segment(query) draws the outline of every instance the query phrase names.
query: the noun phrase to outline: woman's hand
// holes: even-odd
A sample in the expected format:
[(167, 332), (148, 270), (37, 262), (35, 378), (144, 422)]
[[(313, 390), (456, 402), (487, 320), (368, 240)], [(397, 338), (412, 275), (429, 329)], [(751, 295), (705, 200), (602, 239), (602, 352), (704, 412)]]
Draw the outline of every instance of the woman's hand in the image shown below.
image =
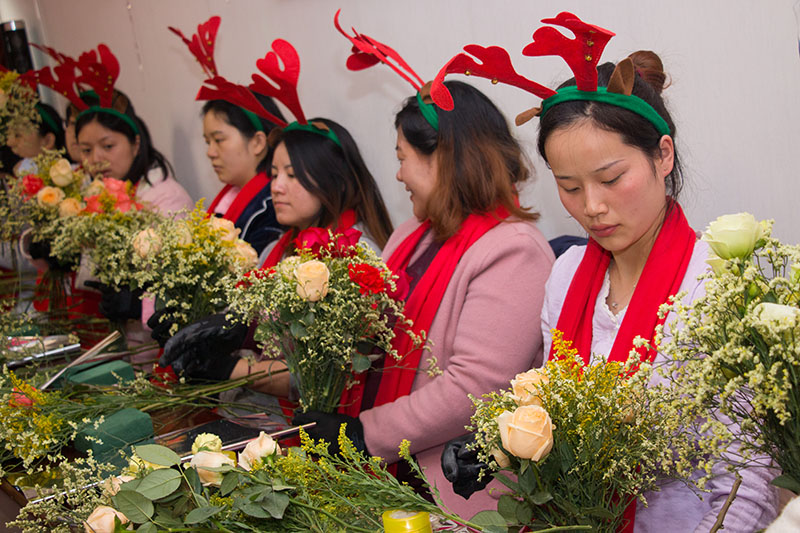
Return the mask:
[(488, 465), (478, 461), (476, 450), (468, 449), (467, 445), (474, 442), (474, 432), (454, 439), (446, 443), (441, 456), (441, 464), (444, 475), (453, 485), (454, 492), (467, 499), (474, 493), (484, 489), (493, 478), (487, 474), (479, 481), (478, 477), (481, 470), (488, 470)]
[(117, 289), (98, 281), (91, 280), (84, 283), (85, 286), (98, 290), (102, 295), (101, 301), (99, 305), (99, 311), (107, 318), (112, 321), (124, 321), (130, 319), (141, 319), (142, 309), (141, 299), (143, 292), (142, 290), (131, 291), (128, 287)]

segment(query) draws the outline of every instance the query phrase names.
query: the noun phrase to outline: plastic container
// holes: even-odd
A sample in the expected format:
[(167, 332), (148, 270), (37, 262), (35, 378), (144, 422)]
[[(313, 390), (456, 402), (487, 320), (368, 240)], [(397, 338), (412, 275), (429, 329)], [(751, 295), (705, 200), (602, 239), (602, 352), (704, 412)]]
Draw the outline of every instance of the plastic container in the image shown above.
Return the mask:
[(429, 513), (425, 512), (421, 512), (398, 510), (388, 510), (383, 513), (382, 517), (385, 533), (432, 533), (432, 528)]

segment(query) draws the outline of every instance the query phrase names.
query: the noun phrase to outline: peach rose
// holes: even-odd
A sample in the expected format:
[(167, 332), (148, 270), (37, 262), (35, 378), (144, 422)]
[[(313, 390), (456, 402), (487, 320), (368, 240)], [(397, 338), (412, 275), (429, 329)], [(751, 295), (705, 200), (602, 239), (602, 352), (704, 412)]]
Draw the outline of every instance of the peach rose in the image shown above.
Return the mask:
[(220, 486), (223, 475), (221, 472), (206, 470), (206, 468), (216, 468), (225, 465), (235, 466), (233, 459), (224, 453), (216, 452), (200, 451), (192, 457), (190, 464), (194, 467), (197, 472), (200, 479), (204, 486)]
[(553, 425), (549, 415), (545, 409), (537, 405), (528, 405), (517, 408), (513, 413), (505, 411), (496, 418), (503, 446), (507, 451), (517, 457), (537, 461), (545, 457), (553, 447)]
[(509, 457), (498, 448), (494, 448), (490, 452), (496, 462), (500, 468), (507, 468), (511, 465)]
[(146, 228), (135, 235), (132, 242), (134, 250), (140, 258), (145, 258), (160, 251), (162, 247), (162, 240), (156, 231), (152, 228)]
[(86, 533), (112, 533), (115, 529), (115, 517), (119, 518), (121, 523), (124, 524), (129, 522), (128, 518), (120, 512), (108, 506), (98, 506), (87, 519), (84, 525)]
[(213, 229), (219, 232), (221, 239), (227, 241), (234, 241), (239, 235), (240, 229), (235, 227), (232, 221), (219, 217), (211, 217), (210, 222)]
[(515, 400), (520, 406), (529, 405), (542, 405), (539, 395), (539, 386), (548, 382), (548, 376), (537, 369), (533, 369), (516, 375), (514, 379), (510, 381), (512, 388), (513, 396)]
[(235, 243), (234, 254), (237, 260), (246, 271), (256, 267), (259, 259), (258, 254), (251, 245), (241, 239), (237, 239)]
[(302, 298), (311, 302), (315, 302), (325, 297), (328, 292), (328, 285), (330, 273), (327, 267), (323, 262), (316, 260), (311, 260), (297, 266), (294, 270), (294, 275), (297, 281), (297, 294)]
[(238, 461), (238, 465), (242, 468), (249, 471), (260, 461), (265, 458), (274, 454), (280, 455), (281, 451), (280, 446), (268, 435), (262, 431), (259, 437), (249, 442), (244, 449), (239, 455)]
[(63, 190), (57, 187), (45, 186), (37, 192), (36, 197), (39, 205), (54, 207), (58, 205), (65, 197)]
[(58, 207), (59, 209), (59, 216), (62, 217), (74, 216), (80, 213), (84, 206), (80, 201), (74, 198), (68, 197), (61, 201)]
[(50, 167), (49, 175), (54, 184), (60, 187), (65, 187), (71, 184), (74, 179), (72, 168), (70, 163), (67, 159), (61, 158)]

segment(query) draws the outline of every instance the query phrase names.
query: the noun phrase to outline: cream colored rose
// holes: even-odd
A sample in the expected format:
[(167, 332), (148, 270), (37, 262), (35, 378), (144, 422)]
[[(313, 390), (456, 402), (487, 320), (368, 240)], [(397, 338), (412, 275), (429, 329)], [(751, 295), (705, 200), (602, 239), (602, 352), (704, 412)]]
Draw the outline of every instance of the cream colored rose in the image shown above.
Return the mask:
[(311, 302), (315, 302), (325, 297), (328, 292), (328, 285), (330, 273), (327, 267), (323, 262), (316, 260), (311, 260), (297, 266), (294, 270), (294, 275), (297, 281), (297, 294), (302, 298)]
[(193, 239), (191, 230), (185, 222), (179, 222), (174, 228), (174, 233), (176, 237), (176, 242), (181, 246), (187, 246), (192, 243)]
[(753, 308), (752, 313), (759, 321), (773, 323), (780, 326), (788, 328), (794, 327), (800, 320), (800, 309), (792, 306), (765, 302), (761, 302)]
[(262, 431), (259, 437), (249, 442), (244, 449), (238, 456), (238, 465), (242, 468), (249, 471), (262, 459), (274, 454), (280, 454), (281, 450), (278, 444), (268, 435)]
[(500, 468), (507, 468), (511, 465), (509, 457), (498, 448), (493, 448), (490, 453)]
[(105, 187), (101, 179), (94, 179), (88, 186), (84, 192), (84, 197), (89, 197), (98, 195), (105, 191)]
[(246, 271), (254, 268), (258, 265), (258, 254), (251, 245), (241, 239), (237, 239), (234, 248), (234, 253), (237, 260)]
[(54, 207), (58, 205), (65, 197), (63, 190), (57, 187), (45, 186), (37, 192), (36, 197), (39, 205)]
[(159, 252), (163, 245), (161, 238), (153, 228), (147, 228), (140, 231), (133, 237), (132, 244), (134, 250), (139, 257), (144, 259), (151, 255)]
[(103, 484), (103, 488), (106, 493), (111, 496), (116, 495), (119, 491), (122, 484), (135, 479), (132, 475), (122, 475), (120, 476), (114, 476), (106, 480)]
[(722, 259), (745, 258), (751, 255), (757, 242), (764, 236), (764, 225), (760, 223), (750, 213), (739, 213), (730, 215), (724, 215), (711, 222), (703, 235), (702, 240), (707, 241), (715, 254)]
[(219, 217), (211, 217), (210, 222), (213, 229), (219, 232), (221, 239), (227, 241), (233, 241), (239, 237), (240, 229), (235, 227), (232, 221)]
[(108, 506), (98, 506), (87, 519), (84, 525), (86, 533), (112, 533), (115, 529), (115, 517), (118, 517), (121, 523), (124, 524), (129, 522), (128, 518), (120, 512)]
[(61, 158), (50, 167), (49, 173), (50, 177), (54, 184), (60, 187), (65, 187), (71, 184), (74, 179), (72, 168), (70, 163), (67, 159)]
[(505, 411), (496, 418), (503, 446), (508, 452), (520, 458), (539, 461), (549, 453), (553, 445), (553, 424), (547, 411), (537, 404), (518, 407), (513, 413)]
[(234, 466), (234, 460), (224, 453), (216, 452), (201, 451), (193, 456), (190, 463), (196, 470), (200, 479), (204, 486), (219, 486), (222, 481), (223, 473), (209, 470), (205, 468), (217, 468), (226, 465)]
[(80, 201), (76, 199), (71, 197), (67, 197), (59, 203), (59, 217), (65, 217), (74, 216), (78, 214), (82, 210), (84, 206)]
[(214, 452), (218, 453), (222, 451), (222, 441), (217, 435), (209, 433), (202, 433), (197, 436), (194, 441), (191, 448), (192, 454), (196, 454), (202, 451)]
[(533, 369), (516, 375), (514, 379), (510, 381), (512, 388), (513, 396), (518, 405), (542, 405), (539, 395), (539, 386), (548, 382), (548, 376), (537, 369)]

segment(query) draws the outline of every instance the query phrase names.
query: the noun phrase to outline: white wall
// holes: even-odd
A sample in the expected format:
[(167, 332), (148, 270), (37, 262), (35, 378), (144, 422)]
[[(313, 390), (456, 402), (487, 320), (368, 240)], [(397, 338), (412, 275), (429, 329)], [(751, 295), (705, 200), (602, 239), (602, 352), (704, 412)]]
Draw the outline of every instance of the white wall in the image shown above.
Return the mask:
[[(280, 37), (292, 41), (301, 56), (300, 97), (308, 116), (328, 116), (346, 125), (357, 139), (397, 223), (411, 214), (405, 191), (395, 180), (393, 114), (412, 89), (385, 67), (352, 74), (344, 66), (350, 44), (337, 34), (331, 21), (337, 7), (343, 7), (342, 22), (395, 47), (425, 80), (433, 77), (441, 65), (467, 43), (498, 44), (511, 51), (519, 72), (552, 87), (571, 74), (559, 58), (523, 58), (518, 54), (542, 19), (564, 9), (617, 33), (606, 49), (603, 59), (616, 61), (636, 49), (653, 49), (661, 55), (674, 84), (665, 92), (678, 124), (678, 145), (684, 160), (688, 186), (682, 200), (692, 224), (699, 230), (719, 214), (748, 210), (760, 218), (776, 218), (776, 236), (800, 243), (800, 175), (796, 156), (800, 143), (800, 69), (797, 24), (793, 8), (799, 0), (680, 0), (669, 2), (572, 0), (559, 2), (462, 0), (410, 0), (398, 1), (342, 0), (337, 3), (313, 0), (0, 0), (0, 19), (25, 18), (30, 37), (73, 55), (105, 41), (117, 55), (123, 68), (117, 85), (128, 93), (151, 130), (157, 146), (174, 162), (179, 178), (195, 198), (211, 196), (220, 188), (205, 158), (198, 115), (201, 105), (193, 100), (203, 75), (180, 41), (165, 28), (173, 24), (188, 33), (214, 13), (222, 16), (217, 48), (217, 66), (232, 81), (246, 82), (273, 39)], [(576, 231), (557, 199), (552, 178), (535, 152), (536, 119), (516, 131), (535, 164), (537, 181), (523, 192), (523, 204), (533, 205), (543, 213), (540, 226), (548, 237)], [(472, 81), (493, 98), (510, 118), (539, 102), (522, 91), (477, 79)]]

